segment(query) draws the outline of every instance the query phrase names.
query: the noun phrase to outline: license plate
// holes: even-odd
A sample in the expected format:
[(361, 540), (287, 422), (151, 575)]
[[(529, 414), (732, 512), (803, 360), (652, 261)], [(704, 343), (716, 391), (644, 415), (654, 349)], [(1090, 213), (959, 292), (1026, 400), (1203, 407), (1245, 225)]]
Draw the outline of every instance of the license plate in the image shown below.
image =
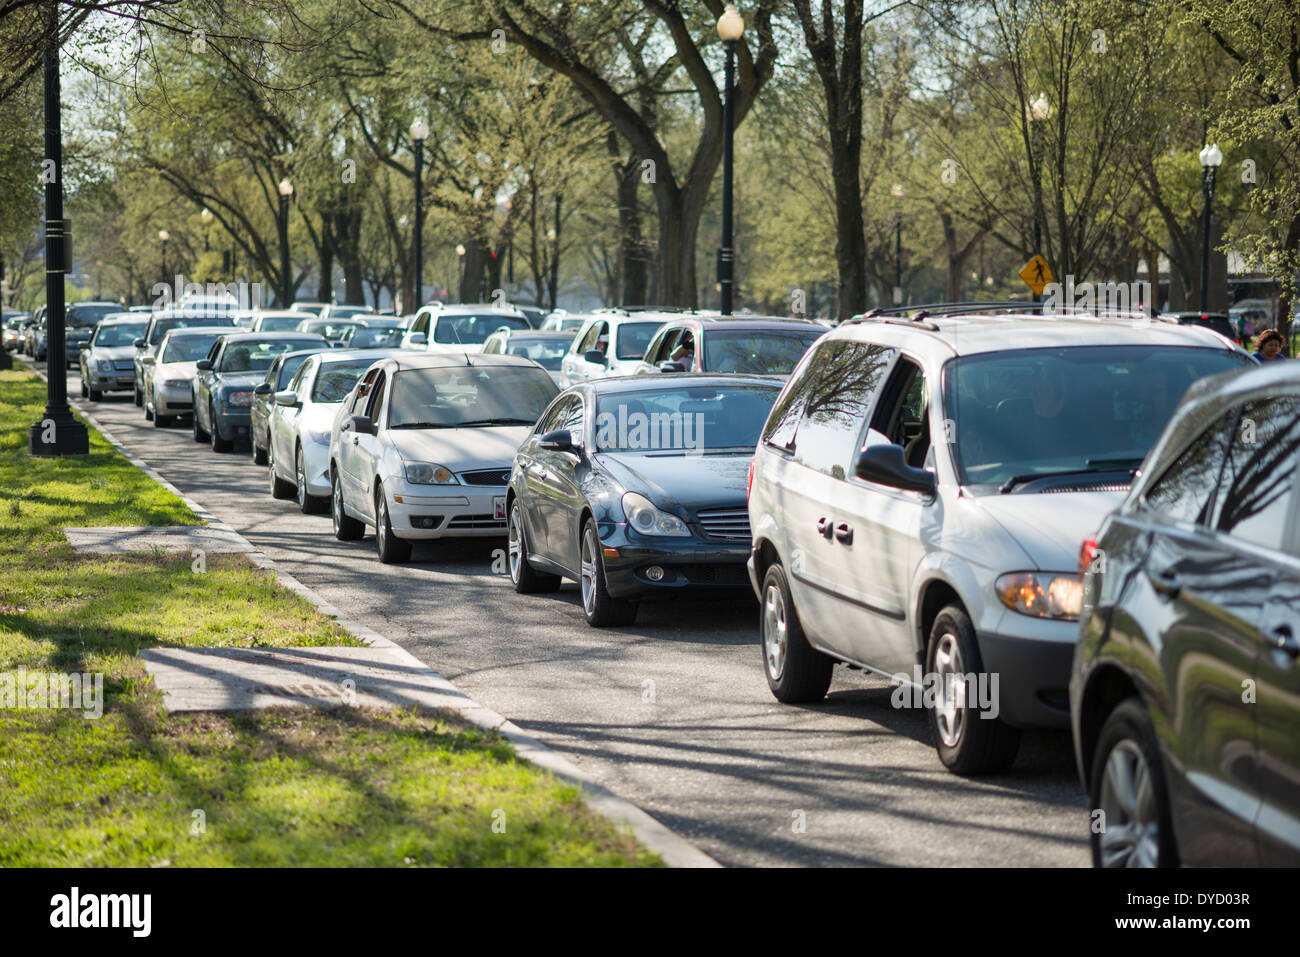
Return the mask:
[(500, 496), (494, 496), (493, 500), (494, 510), (494, 517), (497, 519), (506, 519), (505, 500), (505, 495)]

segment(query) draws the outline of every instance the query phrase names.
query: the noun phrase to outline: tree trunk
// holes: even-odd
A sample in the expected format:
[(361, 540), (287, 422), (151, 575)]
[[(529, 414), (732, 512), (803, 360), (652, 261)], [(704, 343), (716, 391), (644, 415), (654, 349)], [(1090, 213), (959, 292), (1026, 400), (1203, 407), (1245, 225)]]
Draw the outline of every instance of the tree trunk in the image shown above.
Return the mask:
[[(612, 302), (621, 305), (641, 305), (648, 303), (649, 256), (642, 234), (640, 211), (638, 203), (638, 182), (640, 174), (638, 159), (634, 153), (623, 162), (614, 162), (619, 225), (619, 246), (612, 287)], [(606, 141), (610, 155), (616, 158), (620, 157), (617, 135), (611, 131)]]
[(463, 261), (462, 274), (458, 296), (460, 302), (469, 303), (478, 302), (480, 298), (480, 290), (485, 274), (487, 251), (482, 241), (476, 238), (465, 243), (466, 252)]
[(317, 301), (327, 303), (332, 302), (332, 276), (334, 260), (333, 239), (330, 233), (330, 226), (327, 217), (323, 226), (324, 234), (319, 249), (320, 267), (317, 296)]

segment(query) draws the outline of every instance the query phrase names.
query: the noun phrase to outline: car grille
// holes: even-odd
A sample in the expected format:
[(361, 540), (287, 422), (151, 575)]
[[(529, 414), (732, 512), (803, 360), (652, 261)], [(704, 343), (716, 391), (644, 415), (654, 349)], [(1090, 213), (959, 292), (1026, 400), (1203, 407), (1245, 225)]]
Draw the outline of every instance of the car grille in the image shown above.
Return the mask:
[(751, 533), (747, 508), (740, 507), (736, 508), (703, 509), (696, 513), (696, 521), (708, 537), (736, 541), (750, 541)]
[(506, 529), (506, 520), (498, 519), (489, 514), (480, 514), (455, 517), (448, 522), (447, 529)]
[(133, 360), (129, 359), (119, 359), (117, 360), (113, 360), (113, 366), (116, 371), (123, 372), (133, 372), (134, 370)]
[(1095, 491), (1108, 492), (1127, 492), (1130, 487), (1130, 483), (1093, 483), (1089, 484), (1073, 484), (1042, 489), (1041, 493), (1058, 493)]
[(511, 469), (507, 468), (485, 469), (459, 473), (460, 478), (466, 485), (483, 486), (504, 486), (509, 484)]

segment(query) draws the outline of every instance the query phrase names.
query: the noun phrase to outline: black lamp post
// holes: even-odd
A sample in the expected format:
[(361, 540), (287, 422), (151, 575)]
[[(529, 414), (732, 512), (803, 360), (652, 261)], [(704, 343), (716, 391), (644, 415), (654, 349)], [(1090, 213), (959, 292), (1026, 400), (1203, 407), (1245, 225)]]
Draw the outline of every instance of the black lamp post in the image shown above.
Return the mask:
[(423, 222), (423, 188), (422, 177), (423, 155), (423, 144), (429, 133), (427, 122), (422, 118), (415, 118), (410, 127), (414, 156), (414, 184), (415, 208), (413, 254), (413, 278), (414, 292), (413, 303), (407, 311), (413, 312), (419, 309), (422, 304), (423, 281), (422, 276), (423, 254), (422, 242)]
[(281, 261), (281, 307), (286, 309), (291, 305), (292, 285), (288, 231), (288, 214), (290, 198), (293, 192), (293, 187), (287, 176), (278, 183), (279, 201), (279, 222)]
[(58, 5), (51, 5), (47, 16), (44, 55), (44, 80), (45, 152), (55, 174), (44, 182), (47, 325), (47, 403), (44, 415), (29, 427), (29, 452), (34, 456), (53, 457), (88, 454), (88, 431), (73, 415), (67, 401), (67, 386), (64, 277), (68, 269), (67, 224), (63, 217), (63, 171), (61, 130), (58, 19)]
[(901, 222), (902, 216), (901, 203), (904, 192), (902, 185), (895, 183), (891, 188), (891, 194), (894, 198), (896, 206), (895, 213), (895, 268), (895, 281), (893, 293), (893, 305), (901, 305), (903, 301), (903, 292), (901, 278), (902, 269), (901, 264), (902, 247), (901, 242)]
[(161, 229), (158, 234), (161, 247), (161, 280), (164, 285), (168, 284), (168, 273), (166, 256), (167, 248), (167, 244), (171, 234), (165, 229)]
[(210, 245), (210, 224), (215, 218), (211, 210), (205, 207), (199, 215), (204, 227), (204, 253), (208, 252)]
[(1199, 153), (1200, 162), (1203, 168), (1203, 193), (1204, 199), (1202, 264), (1200, 294), (1200, 309), (1204, 314), (1208, 309), (1208, 282), (1210, 251), (1211, 207), (1217, 169), (1222, 162), (1223, 155), (1217, 144), (1207, 144)]
[(728, 3), (717, 24), (718, 32), (726, 50), (723, 131), (722, 239), (718, 262), (718, 277), (720, 288), (720, 308), (723, 315), (731, 315), (733, 308), (734, 278), (733, 220), (733, 141), (734, 109), (733, 96), (735, 47), (744, 30), (744, 22), (734, 4)]
[[(1041, 165), (1042, 167), (1042, 147), (1041, 126), (1050, 118), (1052, 111), (1051, 106), (1045, 94), (1040, 93), (1026, 108), (1031, 134), (1031, 162), (1033, 167), (1034, 189), (1034, 255), (1042, 255), (1042, 226), (1043, 210)], [(1033, 296), (1033, 301), (1037, 302), (1041, 298), (1036, 292)]]

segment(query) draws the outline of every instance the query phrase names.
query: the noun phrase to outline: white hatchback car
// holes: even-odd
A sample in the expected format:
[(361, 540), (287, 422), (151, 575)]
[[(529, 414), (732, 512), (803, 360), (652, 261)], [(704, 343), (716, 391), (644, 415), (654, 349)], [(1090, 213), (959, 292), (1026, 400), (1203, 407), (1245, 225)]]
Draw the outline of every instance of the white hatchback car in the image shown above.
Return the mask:
[(996, 770), (1012, 763), (1022, 727), (1068, 727), (1068, 681), (1082, 594), (1077, 573), (1080, 546), (1118, 504), (1186, 388), (1204, 376), (1252, 365), (1243, 351), (1210, 330), (1142, 319), (1055, 318), (968, 314), (943, 318), (849, 320), (822, 338), (797, 365), (768, 418), (752, 463), (749, 511), (753, 539), (749, 576), (761, 603), (760, 622), (765, 673), (774, 697), (785, 702), (818, 701), (826, 694), (836, 662), (875, 672), (895, 682), (894, 706), (926, 707), (940, 759), (957, 774)]
[(642, 312), (609, 309), (592, 313), (574, 337), (572, 344), (561, 362), (560, 385), (565, 388), (593, 379), (636, 374), (642, 370), (644, 353), (655, 335), (666, 322), (680, 317), (681, 313)]
[(446, 304), (435, 302), (421, 307), (406, 329), (401, 344), (403, 349), (437, 352), (473, 353), (482, 351), (483, 345), (491, 334), (502, 328), (521, 331), (533, 329), (532, 323), (524, 313), (512, 307), (477, 304)]
[(338, 350), (322, 351), (306, 358), (283, 390), (275, 393), (269, 411), (267, 427), (268, 482), (272, 497), (280, 499), (294, 497), (301, 511), (308, 513), (325, 511), (331, 491), (329, 468), (330, 439), (335, 416), (362, 375), (379, 360), (398, 351), (391, 350)]
[(329, 475), (332, 487), (332, 518), (336, 538), (357, 541), (373, 525), (380, 560), (388, 564), (407, 560), (414, 540), (450, 537), (504, 537), (506, 529), (505, 499), (515, 452), (558, 391), (547, 372), (527, 358), (461, 353), (426, 354), (406, 353), (379, 361), (365, 373), (336, 415), (330, 439)]

